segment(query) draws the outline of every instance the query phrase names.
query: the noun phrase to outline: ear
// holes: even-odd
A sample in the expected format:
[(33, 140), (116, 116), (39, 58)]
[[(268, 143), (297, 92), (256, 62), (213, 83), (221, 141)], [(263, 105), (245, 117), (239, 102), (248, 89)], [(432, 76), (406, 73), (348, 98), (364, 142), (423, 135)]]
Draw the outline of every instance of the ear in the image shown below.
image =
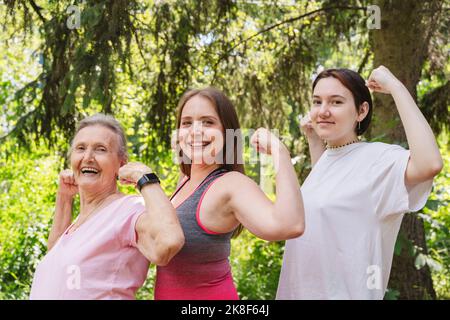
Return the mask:
[(367, 115), (369, 111), (369, 106), (368, 102), (364, 101), (359, 107), (358, 115), (357, 120), (359, 122), (361, 122)]

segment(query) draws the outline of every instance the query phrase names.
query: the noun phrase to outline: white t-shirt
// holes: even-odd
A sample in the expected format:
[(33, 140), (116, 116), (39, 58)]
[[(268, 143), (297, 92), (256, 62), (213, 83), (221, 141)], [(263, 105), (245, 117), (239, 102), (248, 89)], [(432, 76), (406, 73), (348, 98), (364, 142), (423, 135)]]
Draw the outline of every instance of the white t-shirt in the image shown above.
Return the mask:
[(410, 152), (397, 145), (391, 145), (377, 142), (369, 143), (360, 142), (336, 149), (329, 149), (324, 152), (305, 181), (301, 188), (304, 201), (306, 227), (305, 232), (301, 237), (286, 241), (285, 252), (276, 299), (382, 299), (387, 287), (393, 256), (393, 252), (396, 239), (404, 213), (417, 211), (424, 206), (432, 188), (432, 179), (407, 190), (404, 178)]

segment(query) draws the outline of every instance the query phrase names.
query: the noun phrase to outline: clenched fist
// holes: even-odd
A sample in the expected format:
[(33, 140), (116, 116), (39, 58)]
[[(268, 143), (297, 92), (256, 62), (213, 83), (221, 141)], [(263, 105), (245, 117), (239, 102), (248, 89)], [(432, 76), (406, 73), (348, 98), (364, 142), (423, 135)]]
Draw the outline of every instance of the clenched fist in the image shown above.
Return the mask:
[(374, 69), (366, 82), (367, 87), (374, 92), (378, 92), (382, 93), (391, 94), (394, 86), (401, 82), (393, 75), (389, 69), (381, 65), (378, 68)]
[(59, 180), (58, 193), (68, 196), (73, 197), (79, 192), (78, 186), (76, 183), (74, 176), (73, 171), (69, 169), (68, 169), (61, 171), (59, 175)]
[(250, 143), (255, 147), (257, 151), (266, 154), (271, 155), (275, 152), (279, 152), (281, 147), (285, 147), (280, 140), (266, 128), (260, 128), (255, 131), (250, 140)]
[(136, 184), (139, 179), (145, 174), (152, 173), (152, 171), (149, 167), (142, 163), (138, 162), (129, 162), (120, 168), (118, 173), (120, 182), (123, 184)]

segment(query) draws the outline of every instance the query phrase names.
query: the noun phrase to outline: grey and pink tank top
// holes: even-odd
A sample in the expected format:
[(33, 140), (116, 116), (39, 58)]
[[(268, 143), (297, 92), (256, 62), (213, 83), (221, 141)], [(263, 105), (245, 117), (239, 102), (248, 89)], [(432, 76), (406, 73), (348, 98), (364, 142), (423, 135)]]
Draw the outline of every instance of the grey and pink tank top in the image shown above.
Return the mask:
[[(184, 299), (220, 300), (238, 300), (238, 295), (233, 282), (229, 260), (230, 250), (230, 242), (233, 232), (225, 233), (215, 233), (205, 228), (199, 219), (199, 214), (203, 198), (210, 187), (218, 178), (225, 174), (227, 170), (220, 168), (210, 173), (188, 198), (183, 201), (176, 209), (185, 237), (185, 245), (167, 266), (157, 266), (155, 290), (155, 300), (163, 300), (167, 299), (178, 300)], [(189, 179), (185, 178), (172, 196), (171, 200)]]

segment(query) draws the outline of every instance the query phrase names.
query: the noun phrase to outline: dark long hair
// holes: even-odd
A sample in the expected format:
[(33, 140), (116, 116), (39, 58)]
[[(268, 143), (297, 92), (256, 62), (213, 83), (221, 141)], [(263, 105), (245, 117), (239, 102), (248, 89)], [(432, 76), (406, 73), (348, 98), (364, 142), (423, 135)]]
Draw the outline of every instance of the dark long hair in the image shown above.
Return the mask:
[[(245, 174), (242, 151), (238, 146), (242, 146), (242, 136), (240, 132), (240, 125), (234, 105), (222, 91), (212, 87), (208, 87), (200, 89), (192, 89), (183, 94), (178, 104), (177, 113), (177, 129), (179, 129), (181, 125), (181, 117), (183, 109), (188, 100), (197, 95), (209, 100), (215, 108), (224, 130), (222, 133), (224, 138), (223, 155), (223, 167), (229, 171), (237, 171), (243, 174)], [(227, 139), (225, 139), (226, 129), (238, 130), (233, 139), (233, 146), (227, 146)], [(180, 168), (183, 174), (190, 177), (191, 171), (191, 164), (180, 161)], [(243, 226), (240, 224), (233, 233), (233, 237), (237, 237), (243, 230)], [(233, 159), (231, 163), (227, 158), (227, 151), (233, 153)], [(183, 159), (182, 149), (179, 155)], [(230, 151), (230, 147), (234, 148)]]
[(356, 72), (348, 69), (328, 69), (321, 72), (315, 79), (312, 86), (313, 91), (319, 80), (325, 78), (332, 77), (340, 81), (347, 89), (351, 91), (354, 99), (356, 110), (359, 114), (360, 107), (364, 102), (368, 102), (369, 108), (368, 113), (365, 118), (361, 121), (359, 127), (361, 128), (356, 127), (356, 133), (358, 136), (363, 134), (367, 129), (371, 121), (373, 106), (371, 95), (369, 90), (365, 84), (365, 80)]

